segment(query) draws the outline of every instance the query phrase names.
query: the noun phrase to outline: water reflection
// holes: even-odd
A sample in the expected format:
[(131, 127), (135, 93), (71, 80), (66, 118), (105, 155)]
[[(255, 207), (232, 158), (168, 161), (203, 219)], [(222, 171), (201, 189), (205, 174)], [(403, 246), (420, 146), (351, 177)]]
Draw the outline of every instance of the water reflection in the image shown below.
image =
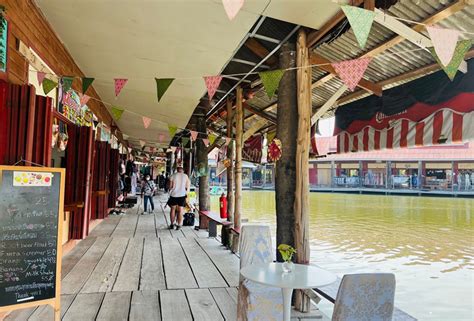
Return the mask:
[[(310, 223), (311, 261), (326, 268), (341, 274), (348, 273), (384, 271), (395, 273), (397, 278), (397, 305), (422, 320), (472, 320), (473, 315), (474, 225), (472, 221), (474, 205), (474, 201), (469, 199), (370, 195), (311, 193), (310, 198)], [(271, 224), (275, 236), (275, 201), (273, 192), (261, 191), (245, 191), (243, 197), (243, 214), (252, 222), (262, 222)], [(213, 199), (213, 209), (218, 210), (217, 200)]]

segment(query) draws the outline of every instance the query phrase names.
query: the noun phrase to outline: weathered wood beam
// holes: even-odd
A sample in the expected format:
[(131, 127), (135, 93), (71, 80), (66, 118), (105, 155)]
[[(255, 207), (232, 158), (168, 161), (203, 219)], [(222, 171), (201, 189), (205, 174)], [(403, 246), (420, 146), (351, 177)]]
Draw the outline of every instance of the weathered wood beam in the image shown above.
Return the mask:
[[(320, 40), (325, 36), (336, 26), (342, 21), (346, 19), (345, 15), (342, 10), (339, 10), (336, 15), (335, 15), (324, 24), (319, 30), (309, 33), (307, 37), (308, 41), (307, 43), (310, 48), (312, 47)], [(355, 6), (358, 6), (364, 2), (364, 0), (356, 0), (351, 3)]]
[[(261, 110), (263, 112), (267, 112), (275, 110), (277, 107), (277, 103), (275, 103), (266, 107)], [(248, 121), (253, 119), (259, 116), (258, 115), (254, 114), (245, 118), (245, 121)]]
[(260, 119), (252, 125), (248, 130), (244, 132), (243, 137), (243, 143), (253, 135), (267, 124), (267, 120), (265, 119)]
[(375, 0), (364, 0), (364, 9), (372, 11), (375, 9)]
[[(338, 75), (334, 68), (329, 64), (332, 62), (318, 54), (314, 53), (312, 53), (310, 57), (310, 63), (313, 65), (319, 64), (318, 68), (322, 69), (334, 75)], [(374, 83), (362, 78), (357, 86), (375, 94), (378, 96), (382, 96), (382, 87)]]
[(346, 85), (342, 85), (330, 98), (322, 107), (317, 110), (311, 118), (311, 125), (315, 124), (317, 120), (323, 116), (336, 102), (337, 100), (348, 88)]
[[(262, 58), (266, 57), (269, 53), (269, 51), (258, 41), (254, 38), (248, 38), (246, 42), (245, 41), (245, 46), (249, 49), (257, 56), (260, 58)], [(275, 65), (278, 63), (278, 59), (274, 56), (270, 56), (266, 61), (270, 66)]]
[(258, 116), (269, 121), (274, 124), (276, 124), (276, 117), (270, 116), (272, 115), (267, 114), (263, 111), (253, 107), (245, 103), (243, 103), (243, 108)]
[[(233, 216), (234, 210), (234, 167), (233, 163), (234, 157), (234, 152), (233, 143), (229, 143), (227, 150), (227, 158), (230, 159), (230, 165), (227, 169), (227, 203), (228, 221), (233, 222), (234, 214)], [(232, 138), (233, 136), (233, 110), (232, 101), (229, 97), (226, 102), (227, 112), (227, 116), (226, 120), (227, 124), (227, 137)]]

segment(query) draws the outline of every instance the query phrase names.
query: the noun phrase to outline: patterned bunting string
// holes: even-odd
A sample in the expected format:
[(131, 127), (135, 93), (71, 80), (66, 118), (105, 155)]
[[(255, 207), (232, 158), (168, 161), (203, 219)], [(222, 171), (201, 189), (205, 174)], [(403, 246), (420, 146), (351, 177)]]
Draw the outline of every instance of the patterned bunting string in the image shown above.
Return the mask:
[(353, 6), (347, 5), (343, 5), (341, 8), (346, 16), (351, 26), (355, 36), (359, 44), (360, 48), (364, 49), (366, 44), (367, 39), (370, 32), (371, 28), (375, 15), (374, 11), (367, 10)]
[(177, 130), (177, 126), (173, 125), (168, 125), (169, 132), (171, 140), (173, 138)]
[(214, 144), (215, 141), (217, 137), (218, 136), (211, 134), (208, 135), (209, 142), (211, 145)]
[(455, 78), (456, 74), (461, 63), (464, 59), (466, 52), (471, 48), (472, 42), (471, 40), (463, 40), (459, 41), (456, 47), (452, 58), (449, 64), (446, 66), (443, 65), (437, 55), (434, 48), (429, 48), (431, 53), (438, 63), (449, 77), (451, 81)]
[(187, 137), (182, 137), (181, 139), (182, 145), (183, 147), (187, 145), (189, 143), (190, 139)]
[(114, 79), (115, 85), (115, 96), (117, 97), (120, 93), (121, 91), (128, 81), (128, 79), (116, 78)]
[(208, 95), (209, 101), (211, 101), (217, 90), (221, 82), (222, 78), (222, 76), (206, 76), (208, 77), (204, 77), (205, 84), (208, 91)]
[(92, 78), (84, 77), (82, 79), (82, 93), (84, 94), (90, 86), (94, 80), (96, 78)]
[(243, 6), (244, 2), (244, 0), (222, 0), (223, 5), (227, 15), (230, 21), (231, 20), (232, 21), (236, 16), (240, 10)]
[(87, 95), (83, 94), (80, 94), (79, 92), (80, 100), (80, 105), (83, 106), (87, 104), (91, 97)]
[(121, 119), (122, 115), (124, 112), (124, 110), (113, 106), (111, 108), (111, 113), (114, 119), (118, 121)]
[(343, 82), (344, 82), (351, 91), (353, 91), (363, 76), (372, 58), (370, 57), (366, 57), (364, 58), (349, 60), (331, 64), (334, 68)]
[(158, 101), (159, 103), (161, 99), (171, 84), (174, 80), (174, 78), (166, 78), (158, 79), (160, 78), (155, 78), (157, 87), (157, 95)]
[(210, 142), (209, 139), (205, 138), (202, 138), (202, 142), (204, 143), (206, 147), (208, 147)]
[(267, 146), (271, 143), (276, 136), (276, 131), (272, 131), (274, 132), (268, 132), (267, 135)]
[(72, 86), (73, 81), (73, 77), (67, 76), (63, 76), (62, 79), (62, 84), (63, 92), (66, 92), (70, 90)]
[(143, 116), (142, 118), (145, 129), (147, 129), (150, 125), (152, 120), (150, 118)]
[(278, 88), (279, 84), (279, 83), (285, 72), (285, 70), (278, 69), (278, 70), (259, 72), (259, 75), (262, 81), (262, 83), (269, 98), (271, 99), (275, 93)]
[(190, 133), (192, 141), (196, 141), (196, 140), (198, 136), (198, 132), (196, 131), (190, 131)]
[(42, 72), (37, 72), (37, 76), (38, 84), (42, 85), (44, 79), (46, 75), (46, 73)]
[(50, 91), (54, 89), (58, 84), (55, 82), (47, 78), (44, 78), (43, 81), (42, 86), (43, 84), (43, 90), (46, 96), (47, 95), (48, 95)]
[(429, 34), (435, 50), (436, 54), (440, 61), (443, 66), (449, 65), (454, 53), (460, 33), (460, 31), (456, 30), (440, 28), (432, 26), (427, 26), (426, 28)]

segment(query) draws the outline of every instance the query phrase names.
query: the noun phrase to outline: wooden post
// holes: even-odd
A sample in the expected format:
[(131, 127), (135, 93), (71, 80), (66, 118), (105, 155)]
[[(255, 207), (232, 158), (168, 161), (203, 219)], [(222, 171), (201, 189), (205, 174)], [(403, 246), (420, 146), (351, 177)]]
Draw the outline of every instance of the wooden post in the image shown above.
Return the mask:
[[(199, 177), (199, 211), (210, 211), (210, 200), (209, 187), (208, 174)], [(196, 142), (197, 149), (196, 156), (196, 161), (198, 169), (203, 172), (208, 173), (208, 155), (207, 148), (202, 140), (203, 139), (198, 139)], [(197, 122), (197, 130), (199, 133), (199, 138), (203, 138), (204, 138), (207, 131), (206, 120), (204, 116), (199, 116)], [(207, 228), (207, 222), (201, 221), (200, 219), (200, 228)]]
[[(298, 126), (296, 87), (296, 72), (294, 69), (286, 71), (280, 82), (278, 92), (277, 127), (276, 137), (282, 142), (282, 155), (275, 165), (275, 188), (276, 218), (277, 224), (276, 247), (280, 244), (286, 244), (294, 246), (294, 227), (295, 221), (294, 208), (296, 176), (295, 166), (296, 158), (296, 134)], [(279, 57), (281, 69), (294, 68), (296, 65), (294, 44), (287, 43), (282, 46), (281, 52)], [(283, 261), (279, 252), (276, 250), (278, 261)]]
[[(242, 107), (243, 100), (242, 89), (239, 85), (236, 90), (236, 136), (235, 143), (236, 141), (235, 170), (235, 194), (234, 221), (234, 228), (240, 228), (241, 224), (241, 209), (242, 175), (242, 158), (243, 136), (243, 105)], [(234, 252), (238, 251), (238, 235), (234, 235), (232, 243), (232, 249)]]
[[(234, 192), (233, 194), (234, 188), (234, 171), (233, 167), (234, 167), (233, 163), (234, 159), (234, 145), (232, 141), (227, 148), (227, 158), (231, 160), (230, 165), (227, 169), (227, 203), (228, 221), (233, 222), (234, 216)], [(227, 137), (233, 138), (233, 110), (232, 101), (229, 99), (227, 99)]]
[[(309, 264), (310, 255), (309, 238), (309, 175), (308, 171), (309, 161), (310, 132), (312, 108), (311, 97), (311, 74), (312, 72), (309, 61), (309, 52), (306, 40), (306, 33), (304, 29), (300, 29), (298, 34), (297, 43), (297, 53), (296, 57), (297, 67), (297, 89), (298, 127), (296, 145), (296, 174), (295, 197), (294, 209), (295, 219), (295, 235), (296, 263)], [(310, 305), (310, 299), (301, 291), (295, 291), (295, 308), (301, 311), (305, 312), (309, 311)]]

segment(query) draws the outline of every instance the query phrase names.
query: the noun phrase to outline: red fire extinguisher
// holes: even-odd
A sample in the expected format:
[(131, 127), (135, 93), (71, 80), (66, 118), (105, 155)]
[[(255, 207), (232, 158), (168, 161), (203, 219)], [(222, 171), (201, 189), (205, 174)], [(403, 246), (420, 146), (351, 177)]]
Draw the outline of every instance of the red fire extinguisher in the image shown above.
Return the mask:
[(222, 193), (220, 199), (219, 198), (220, 206), (220, 217), (223, 218), (227, 218), (227, 199), (224, 193)]

